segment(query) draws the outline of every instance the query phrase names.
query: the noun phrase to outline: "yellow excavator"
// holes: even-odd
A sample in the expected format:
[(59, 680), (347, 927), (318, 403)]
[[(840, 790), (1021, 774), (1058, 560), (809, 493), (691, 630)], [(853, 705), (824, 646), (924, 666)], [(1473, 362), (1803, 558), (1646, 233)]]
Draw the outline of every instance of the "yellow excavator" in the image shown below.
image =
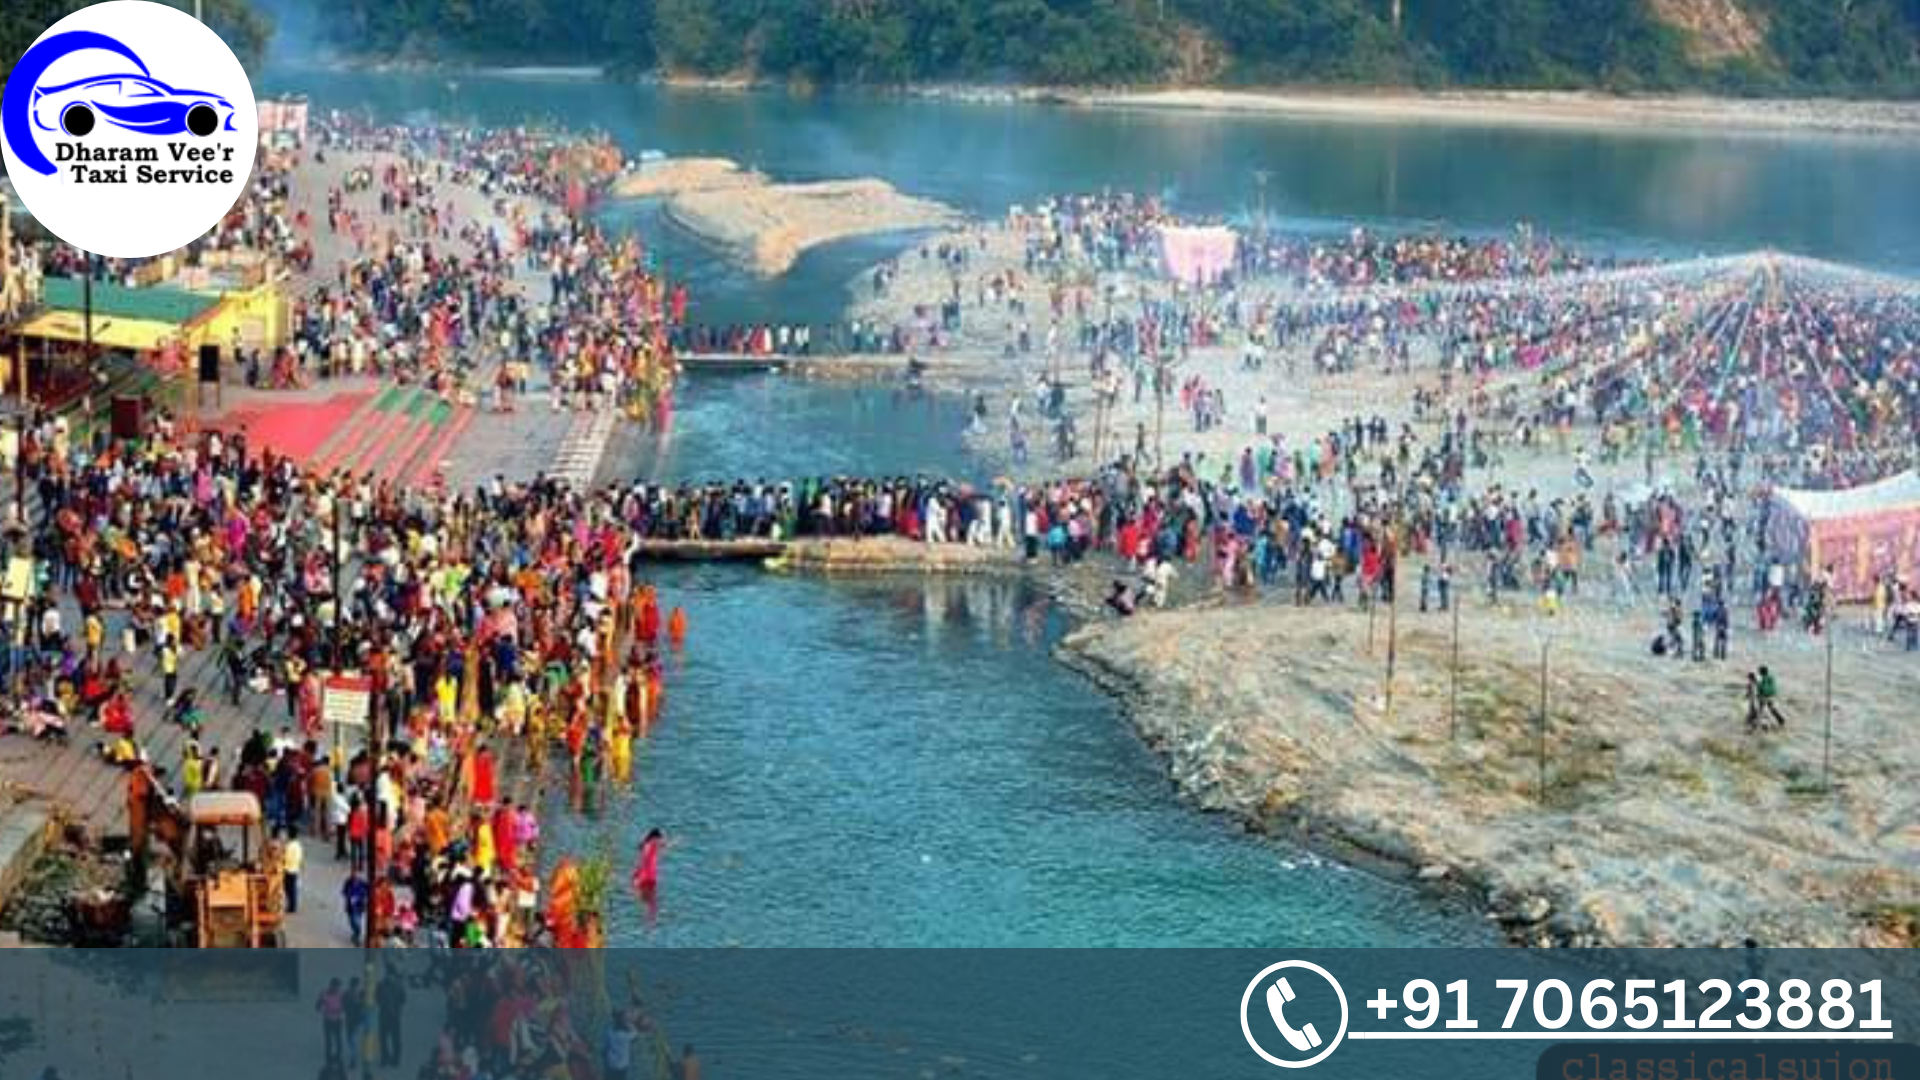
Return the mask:
[(174, 798), (142, 767), (129, 776), (130, 829), (135, 852), (144, 852), (148, 832), (169, 851), (166, 906), (169, 937), (174, 943), (199, 948), (273, 948), (285, 946), (285, 900), (280, 845), (267, 841), (261, 804), (251, 793), (228, 791), (199, 793), (183, 804)]

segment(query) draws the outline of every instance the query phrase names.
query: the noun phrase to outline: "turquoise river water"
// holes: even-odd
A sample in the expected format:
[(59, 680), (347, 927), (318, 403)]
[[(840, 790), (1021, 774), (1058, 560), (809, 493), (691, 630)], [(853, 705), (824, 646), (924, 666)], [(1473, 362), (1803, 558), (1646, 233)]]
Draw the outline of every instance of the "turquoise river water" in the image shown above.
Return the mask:
[[(1184, 803), (1113, 704), (1047, 656), (1068, 622), (1029, 585), (1008, 582), (822, 581), (717, 566), (665, 568), (658, 584), (692, 615), (691, 644), (672, 666), (665, 719), (639, 755), (637, 783), (583, 814), (553, 806), (549, 833), (564, 850), (610, 850), (623, 869), (644, 830), (657, 824), (673, 837), (657, 921), (623, 895), (612, 920), (616, 943), (675, 945), (1411, 945), (1490, 942), (1479, 919), (1434, 905), (1407, 888), (1253, 836)], [(319, 106), (365, 109), (388, 119), (438, 117), (498, 124), (542, 119), (610, 130), (627, 149), (727, 155), (787, 179), (871, 174), (984, 215), (1053, 193), (1110, 186), (1160, 192), (1188, 211), (1243, 216), (1255, 202), (1254, 170), (1268, 170), (1267, 206), (1284, 220), (1320, 228), (1355, 222), (1493, 231), (1519, 220), (1616, 249), (1686, 253), (1770, 246), (1886, 267), (1920, 266), (1920, 217), (1901, 212), (1920, 181), (1920, 146), (1864, 139), (1634, 135), (1395, 124), (1349, 125), (831, 96), (697, 93), (587, 81), (280, 72), (267, 89), (307, 91)], [(642, 452), (638, 472), (659, 479), (796, 476), (803, 473), (972, 472), (959, 447), (960, 403), (882, 388), (834, 386), (750, 376), (695, 380), (684, 388), (673, 437)], [(827, 318), (841, 308), (848, 280), (904, 242), (897, 237), (832, 246), (772, 282), (747, 279), (658, 222), (653, 207), (610, 206), (610, 224), (643, 229), (675, 277), (692, 282), (700, 318)]]

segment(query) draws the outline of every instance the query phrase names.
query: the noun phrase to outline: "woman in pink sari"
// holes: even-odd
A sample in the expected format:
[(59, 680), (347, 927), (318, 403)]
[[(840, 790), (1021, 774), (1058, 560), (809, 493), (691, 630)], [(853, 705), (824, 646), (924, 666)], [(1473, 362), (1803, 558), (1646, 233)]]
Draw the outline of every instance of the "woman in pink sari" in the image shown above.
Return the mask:
[(308, 671), (302, 679), (298, 696), (297, 709), (298, 718), (303, 734), (310, 738), (319, 738), (322, 734), (322, 702), (321, 681), (317, 672)]

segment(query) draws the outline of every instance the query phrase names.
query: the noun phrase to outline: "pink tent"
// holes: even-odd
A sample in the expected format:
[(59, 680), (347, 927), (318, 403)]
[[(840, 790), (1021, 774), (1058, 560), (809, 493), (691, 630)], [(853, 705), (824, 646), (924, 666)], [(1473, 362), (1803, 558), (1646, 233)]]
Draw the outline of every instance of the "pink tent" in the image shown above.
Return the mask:
[(258, 132), (260, 140), (271, 143), (279, 135), (296, 145), (304, 145), (308, 128), (308, 103), (303, 100), (269, 100), (257, 101)]
[(1216, 281), (1233, 267), (1237, 250), (1238, 236), (1232, 230), (1222, 227), (1162, 227), (1160, 233), (1163, 255), (1169, 275), (1188, 284), (1203, 285)]
[(1777, 489), (1769, 531), (1770, 545), (1786, 563), (1799, 563), (1814, 575), (1830, 567), (1836, 601), (1868, 600), (1877, 579), (1887, 575), (1913, 582), (1920, 551), (1920, 474), (1911, 470), (1868, 485), (1836, 491)]

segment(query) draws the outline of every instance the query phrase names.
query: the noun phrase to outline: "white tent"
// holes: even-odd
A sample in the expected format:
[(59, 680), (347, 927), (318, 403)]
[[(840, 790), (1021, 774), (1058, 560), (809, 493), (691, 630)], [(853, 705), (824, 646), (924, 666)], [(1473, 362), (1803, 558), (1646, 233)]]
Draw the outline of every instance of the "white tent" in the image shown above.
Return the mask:
[(1769, 535), (1770, 548), (1785, 562), (1800, 564), (1813, 573), (1831, 569), (1836, 598), (1844, 600), (1869, 598), (1877, 578), (1889, 575), (1911, 581), (1920, 547), (1920, 473), (1910, 470), (1865, 486), (1829, 491), (1777, 488)]

